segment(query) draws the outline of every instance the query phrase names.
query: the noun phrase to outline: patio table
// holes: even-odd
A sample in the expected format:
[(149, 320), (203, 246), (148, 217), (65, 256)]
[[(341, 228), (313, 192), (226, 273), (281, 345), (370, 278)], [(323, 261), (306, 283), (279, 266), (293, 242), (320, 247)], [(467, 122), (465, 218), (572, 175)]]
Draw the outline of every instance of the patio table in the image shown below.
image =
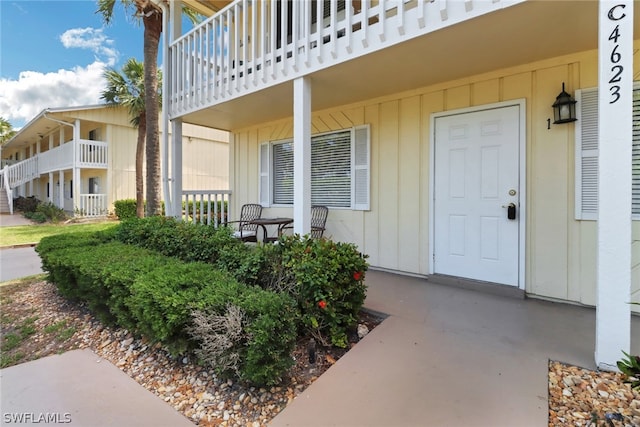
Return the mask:
[[(272, 242), (277, 241), (280, 236), (282, 235), (282, 231), (285, 226), (293, 222), (293, 218), (281, 217), (276, 218), (258, 218), (250, 221), (250, 223), (255, 224), (261, 227), (263, 231), (263, 242)], [(273, 225), (277, 226), (277, 236), (269, 236), (267, 228), (268, 225)]]

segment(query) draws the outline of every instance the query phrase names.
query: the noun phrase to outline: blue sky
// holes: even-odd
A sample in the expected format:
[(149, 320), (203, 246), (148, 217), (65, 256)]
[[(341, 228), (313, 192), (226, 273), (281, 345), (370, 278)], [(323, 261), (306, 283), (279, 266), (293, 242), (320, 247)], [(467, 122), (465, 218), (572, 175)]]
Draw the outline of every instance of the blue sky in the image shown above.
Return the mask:
[(130, 12), (125, 11), (121, 3), (117, 2), (114, 18), (110, 25), (106, 26), (101, 15), (95, 13), (98, 3), (94, 0), (50, 0), (46, 1), (26, 0), (0, 0), (0, 116), (8, 120), (15, 129), (19, 129), (44, 109), (50, 108), (100, 104), (100, 94), (104, 88), (103, 72), (106, 66), (119, 70), (130, 57), (143, 60), (143, 27), (134, 22)]

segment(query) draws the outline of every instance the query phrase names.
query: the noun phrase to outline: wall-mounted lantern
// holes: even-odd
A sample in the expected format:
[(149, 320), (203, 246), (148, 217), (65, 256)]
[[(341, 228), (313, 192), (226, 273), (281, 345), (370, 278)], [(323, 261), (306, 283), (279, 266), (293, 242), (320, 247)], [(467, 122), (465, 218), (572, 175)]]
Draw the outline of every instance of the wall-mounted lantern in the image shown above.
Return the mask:
[(575, 105), (577, 102), (570, 94), (565, 91), (565, 85), (563, 81), (562, 87), (562, 91), (556, 98), (556, 100), (552, 106), (554, 110), (554, 124), (569, 123), (577, 120), (576, 115), (576, 110)]

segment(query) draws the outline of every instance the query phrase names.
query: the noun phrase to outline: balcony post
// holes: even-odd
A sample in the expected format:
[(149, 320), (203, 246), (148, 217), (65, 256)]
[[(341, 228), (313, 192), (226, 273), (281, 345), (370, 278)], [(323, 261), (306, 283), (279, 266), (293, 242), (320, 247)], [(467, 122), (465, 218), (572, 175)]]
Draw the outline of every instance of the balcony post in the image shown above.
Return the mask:
[(176, 119), (171, 122), (172, 126), (171, 162), (172, 168), (170, 181), (172, 189), (171, 193), (172, 211), (172, 215), (177, 218), (181, 217), (182, 213), (182, 141), (183, 137), (182, 128), (182, 119)]
[(64, 209), (64, 171), (60, 170), (58, 174), (59, 175), (58, 180), (58, 207), (62, 209)]
[(48, 189), (49, 189), (47, 198), (49, 203), (53, 203), (54, 199), (54, 179), (53, 172), (49, 172), (49, 176)]
[(81, 178), (79, 165), (81, 160), (80, 141), (80, 119), (76, 119), (75, 124), (73, 127), (74, 160), (73, 164), (71, 190), (72, 205), (74, 208), (81, 208), (80, 201)]
[(294, 80), (293, 119), (294, 173), (294, 195), (293, 206), (294, 232), (301, 235), (309, 234), (311, 230), (311, 82), (309, 77), (301, 77)]

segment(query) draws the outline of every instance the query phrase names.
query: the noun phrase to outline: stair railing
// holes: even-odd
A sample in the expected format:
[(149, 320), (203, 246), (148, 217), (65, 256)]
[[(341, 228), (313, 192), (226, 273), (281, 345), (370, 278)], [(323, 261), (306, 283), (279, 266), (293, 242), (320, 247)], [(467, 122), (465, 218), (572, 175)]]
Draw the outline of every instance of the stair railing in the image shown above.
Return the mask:
[(9, 183), (8, 174), (8, 170), (9, 166), (7, 163), (4, 168), (0, 172), (0, 190), (4, 188), (6, 192), (7, 196), (7, 201), (9, 208), (10, 214), (13, 215), (13, 203), (12, 192)]

